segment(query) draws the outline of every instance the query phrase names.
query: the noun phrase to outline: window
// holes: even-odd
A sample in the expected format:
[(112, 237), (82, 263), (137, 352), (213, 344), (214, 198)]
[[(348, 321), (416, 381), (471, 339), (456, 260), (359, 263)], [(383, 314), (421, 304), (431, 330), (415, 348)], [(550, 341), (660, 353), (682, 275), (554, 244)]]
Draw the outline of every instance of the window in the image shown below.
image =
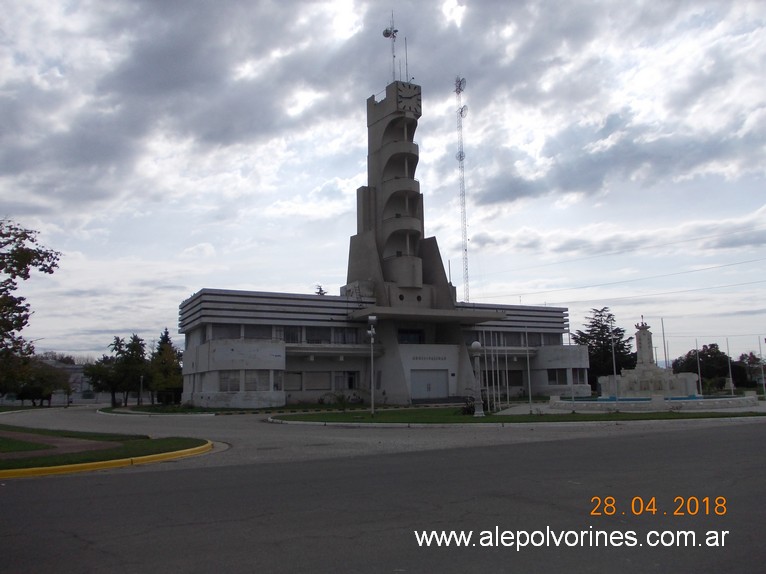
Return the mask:
[(331, 341), (331, 327), (306, 327), (306, 342), (310, 344), (329, 344)]
[(567, 374), (566, 369), (547, 369), (548, 379), (548, 385), (567, 385)]
[(191, 331), (185, 334), (185, 348), (189, 348), (205, 343), (206, 339), (206, 326), (202, 326)]
[(562, 345), (562, 335), (558, 333), (543, 333), (543, 344), (547, 346), (551, 346)]
[(270, 391), (270, 370), (245, 370), (244, 391)]
[(285, 326), (283, 329), (283, 340), (287, 343), (302, 343), (301, 326)]
[(241, 339), (241, 330), (240, 325), (222, 324), (216, 324), (212, 326), (212, 340), (229, 339)]
[(240, 374), (240, 370), (223, 370), (219, 372), (219, 392), (239, 392)]
[(522, 333), (514, 332), (510, 333), (506, 333), (505, 336), (506, 345), (513, 347), (522, 347)]
[(333, 329), (333, 335), (334, 343), (343, 344), (355, 344), (359, 342), (358, 329), (354, 328), (348, 328), (338, 327)]
[(587, 375), (586, 377), (587, 370), (582, 368), (573, 368), (572, 371), (574, 384), (585, 384), (587, 381)]
[(304, 386), (304, 390), (308, 391), (315, 390), (331, 390), (331, 372), (306, 372), (303, 374)]
[(278, 340), (282, 340), (286, 343), (302, 343), (301, 330), (301, 326), (274, 326), (274, 333), (273, 337)]
[(466, 345), (470, 346), (473, 342), (479, 340), (477, 331), (473, 330), (468, 331), (463, 331), (463, 339)]
[(335, 372), (335, 379), (334, 390), (339, 391), (357, 389), (358, 387), (358, 372), (347, 371), (343, 372)]
[(541, 346), (541, 333), (528, 333), (528, 346), (533, 347), (537, 347)]
[(284, 391), (298, 391), (302, 390), (302, 373), (298, 372), (285, 372), (284, 377)]
[(272, 325), (244, 325), (244, 338), (249, 339), (268, 340), (272, 339)]
[(398, 332), (398, 342), (401, 344), (422, 344), (425, 342), (425, 338), (423, 330), (417, 329), (400, 329)]

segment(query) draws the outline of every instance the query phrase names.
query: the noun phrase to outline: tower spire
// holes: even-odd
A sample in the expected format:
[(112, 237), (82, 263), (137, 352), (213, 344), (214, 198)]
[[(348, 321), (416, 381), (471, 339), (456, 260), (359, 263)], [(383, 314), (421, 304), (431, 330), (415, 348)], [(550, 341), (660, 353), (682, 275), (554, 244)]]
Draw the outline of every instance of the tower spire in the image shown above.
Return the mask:
[(391, 39), (392, 61), (392, 81), (396, 81), (396, 62), (395, 45), (396, 35), (398, 32), (394, 25), (394, 21), (393, 10), (391, 16), (390, 26), (383, 30), (383, 37)]

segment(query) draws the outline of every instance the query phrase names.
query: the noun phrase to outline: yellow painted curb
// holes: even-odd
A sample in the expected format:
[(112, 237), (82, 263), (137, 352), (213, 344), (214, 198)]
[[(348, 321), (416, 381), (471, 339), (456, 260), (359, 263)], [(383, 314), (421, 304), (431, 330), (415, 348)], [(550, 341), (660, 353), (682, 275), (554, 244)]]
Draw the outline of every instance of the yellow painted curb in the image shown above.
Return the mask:
[(213, 449), (212, 441), (206, 441), (206, 444), (187, 449), (124, 459), (119, 459), (87, 463), (47, 467), (40, 467), (21, 469), (0, 470), (0, 478), (17, 478), (83, 472), (130, 466), (183, 458), (208, 452)]

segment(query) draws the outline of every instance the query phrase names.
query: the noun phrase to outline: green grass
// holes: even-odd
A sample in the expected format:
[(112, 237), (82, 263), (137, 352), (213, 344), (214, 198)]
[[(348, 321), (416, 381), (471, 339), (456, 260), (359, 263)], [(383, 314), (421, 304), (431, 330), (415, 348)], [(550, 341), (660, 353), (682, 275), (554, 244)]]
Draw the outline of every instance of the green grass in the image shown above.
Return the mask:
[(47, 449), (53, 447), (44, 443), (23, 441), (18, 439), (4, 437), (0, 436), (0, 453), (13, 453)]
[[(133, 413), (140, 414), (214, 414), (221, 415), (238, 414), (281, 413), (320, 412), (334, 411), (338, 409), (338, 405), (310, 403), (301, 403), (299, 404), (290, 404), (285, 406), (255, 409), (243, 408), (218, 408), (190, 407), (182, 405), (147, 405), (126, 407)], [(362, 405), (347, 406), (347, 411), (362, 411), (370, 407)], [(115, 412), (113, 408), (103, 408), (102, 412)], [(124, 412), (125, 407), (121, 407), (118, 412)]]
[[(106, 461), (144, 456), (182, 450), (204, 445), (207, 441), (201, 439), (176, 437), (152, 439), (145, 435), (123, 435), (111, 433), (93, 433), (36, 429), (6, 425), (0, 425), (0, 429), (13, 432), (33, 433), (42, 436), (54, 436), (114, 442), (115, 446), (108, 449), (56, 455), (40, 456), (31, 455), (25, 458), (0, 460), (0, 470), (43, 467)], [(26, 442), (9, 439), (21, 443)]]
[(461, 414), (459, 406), (446, 408), (415, 408), (395, 410), (376, 411), (375, 417), (371, 417), (370, 412), (330, 412), (320, 413), (278, 414), (273, 418), (288, 420), (316, 422), (352, 423), (446, 424), (465, 423), (469, 424), (498, 423), (575, 422), (600, 421), (669, 420), (712, 418), (723, 418), (743, 416), (765, 416), (756, 413), (684, 412), (622, 413), (573, 413), (518, 415), (488, 415), (484, 417), (477, 417)]
[(121, 441), (133, 439), (148, 439), (148, 435), (129, 435), (113, 433), (101, 433), (74, 431), (42, 429), (15, 426), (3, 424), (0, 424), (0, 430), (15, 432), (19, 432), (49, 436), (53, 436), (102, 441)]

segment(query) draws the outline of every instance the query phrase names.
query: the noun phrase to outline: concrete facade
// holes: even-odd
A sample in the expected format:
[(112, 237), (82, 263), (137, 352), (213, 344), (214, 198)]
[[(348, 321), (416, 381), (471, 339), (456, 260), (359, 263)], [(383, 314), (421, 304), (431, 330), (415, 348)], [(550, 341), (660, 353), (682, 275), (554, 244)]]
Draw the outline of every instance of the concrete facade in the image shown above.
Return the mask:
[(357, 190), (357, 232), (350, 240), (347, 281), (339, 296), (286, 294), (203, 289), (181, 304), (179, 325), (187, 340), (184, 361), (184, 401), (203, 406), (255, 407), (280, 405), (286, 402), (333, 400), (341, 393), (350, 400), (369, 402), (373, 391), (376, 404), (410, 404), (414, 401), (440, 401), (474, 394), (476, 376), (469, 346), (474, 341), (481, 343), (480, 368), (485, 393), (499, 399), (531, 393), (590, 395), (587, 379), (588, 358), (586, 348), (563, 344), (569, 321), (566, 308), (473, 304), (456, 301), (456, 290), (447, 278), (436, 238), (424, 236), (424, 199), (415, 175), (420, 153), (414, 138), (421, 111), (421, 87), (415, 84), (396, 81), (387, 86), (383, 100), (367, 99), (368, 150), (368, 184)]

